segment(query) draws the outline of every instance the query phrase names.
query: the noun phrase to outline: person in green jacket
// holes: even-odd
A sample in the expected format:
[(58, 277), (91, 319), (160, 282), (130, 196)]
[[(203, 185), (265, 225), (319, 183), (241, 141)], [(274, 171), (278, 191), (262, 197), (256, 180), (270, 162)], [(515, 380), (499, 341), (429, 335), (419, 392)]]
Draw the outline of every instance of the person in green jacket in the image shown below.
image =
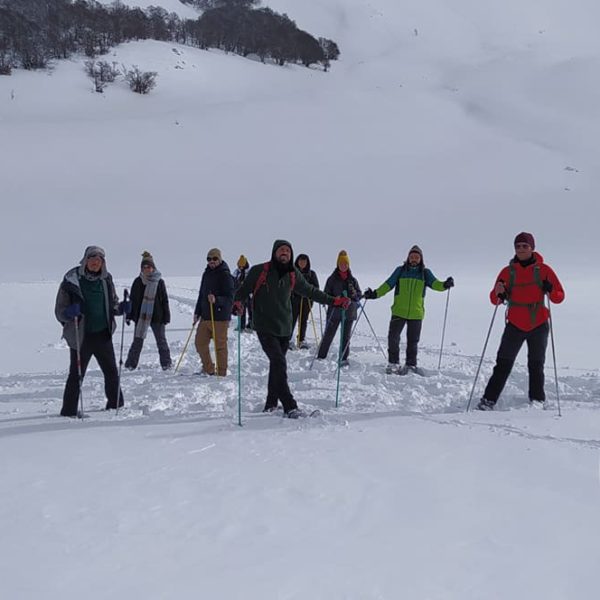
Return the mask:
[(308, 283), (298, 268), (294, 266), (292, 246), (287, 240), (276, 240), (273, 246), (271, 260), (263, 264), (257, 264), (250, 269), (242, 285), (235, 293), (233, 311), (234, 315), (241, 315), (244, 309), (244, 302), (252, 293), (254, 327), (261, 345), (270, 362), (267, 399), (263, 412), (270, 412), (276, 409), (279, 401), (283, 404), (285, 416), (296, 419), (304, 414), (299, 408), (289, 388), (288, 381), (286, 356), (292, 331), (292, 309), (291, 296), (293, 292), (318, 303), (347, 309), (350, 304), (350, 299), (345, 297), (334, 297), (326, 294)]
[[(431, 271), (424, 265), (423, 254), (419, 246), (415, 245), (410, 249), (407, 259), (404, 264), (396, 268), (390, 277), (380, 286), (375, 290), (368, 288), (363, 295), (365, 299), (378, 299), (394, 289), (394, 301), (391, 309), (392, 315), (389, 327), (388, 338), (388, 359), (389, 363), (386, 369), (386, 373), (397, 373), (403, 375), (411, 371), (423, 375), (423, 371), (417, 367), (417, 354), (423, 319), (425, 314), (424, 301), (427, 286), (436, 291), (444, 291), (454, 286), (454, 279), (450, 276), (443, 282), (437, 280)], [(405, 324), (407, 328), (406, 362), (403, 368), (399, 366), (399, 350), (400, 336)]]

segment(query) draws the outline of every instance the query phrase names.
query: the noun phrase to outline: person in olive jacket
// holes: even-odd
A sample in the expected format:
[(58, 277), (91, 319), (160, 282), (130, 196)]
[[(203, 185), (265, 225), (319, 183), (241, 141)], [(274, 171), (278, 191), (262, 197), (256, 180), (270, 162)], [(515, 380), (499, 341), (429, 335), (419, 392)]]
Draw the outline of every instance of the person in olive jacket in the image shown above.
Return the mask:
[(152, 255), (148, 251), (143, 251), (140, 274), (133, 282), (131, 288), (131, 298), (132, 309), (127, 319), (135, 322), (134, 340), (129, 350), (125, 365), (126, 369), (133, 370), (137, 368), (148, 328), (152, 329), (158, 349), (160, 363), (163, 370), (168, 370), (171, 366), (171, 359), (169, 346), (166, 339), (165, 327), (170, 321), (170, 310), (166, 286), (161, 274), (156, 268)]
[[(211, 248), (207, 254), (207, 266), (202, 277), (198, 298), (194, 313), (194, 325), (200, 320), (195, 337), (195, 345), (202, 362), (202, 374), (211, 375), (226, 376), (228, 365), (228, 355), (227, 336), (229, 324), (231, 317), (234, 288), (234, 282), (227, 263), (223, 261), (221, 251), (217, 248)], [(209, 345), (214, 336), (217, 369), (212, 359)]]
[[(344, 348), (341, 365), (347, 365), (350, 347), (349, 343), (353, 323), (357, 317), (357, 305), (362, 295), (358, 281), (351, 273), (349, 257), (346, 251), (342, 250), (338, 255), (336, 268), (327, 280), (324, 291), (329, 294), (337, 296), (345, 294), (351, 301), (350, 306), (346, 313), (343, 335), (343, 342)], [(326, 327), (319, 349), (317, 358), (322, 359), (326, 358), (331, 344), (341, 322), (342, 314), (338, 308), (331, 307), (327, 310)]]
[[(293, 320), (292, 327), (292, 333), (298, 323), (297, 343), (298, 348), (305, 349), (309, 347), (305, 341), (308, 318), (312, 308), (313, 302), (304, 298), (296, 293), (292, 293), (292, 316)], [(309, 256), (305, 254), (299, 254), (295, 261), (295, 265), (302, 274), (308, 283), (319, 289), (319, 282), (316, 273), (312, 270)], [(290, 344), (293, 345), (293, 339)]]
[[(64, 391), (61, 416), (72, 417), (77, 416), (81, 389), (81, 384), (91, 358), (95, 357), (103, 373), (105, 393), (107, 399), (106, 410), (123, 406), (123, 396), (119, 383), (119, 379), (112, 339), (116, 326), (115, 316), (128, 313), (130, 309), (130, 301), (119, 302), (111, 274), (107, 271), (104, 250), (98, 246), (88, 246), (79, 265), (71, 269), (65, 274), (58, 291), (55, 306), (55, 316), (63, 327), (63, 336), (70, 349), (70, 368)], [(78, 361), (81, 369), (81, 382), (79, 376)]]
[(267, 397), (264, 412), (276, 410), (279, 401), (282, 403), (285, 415), (290, 418), (298, 418), (304, 414), (298, 406), (289, 388), (288, 381), (286, 355), (292, 330), (292, 318), (291, 295), (293, 291), (304, 297), (322, 304), (332, 305), (346, 309), (351, 301), (343, 296), (335, 298), (319, 290), (308, 283), (298, 269), (294, 266), (292, 246), (287, 240), (276, 240), (273, 246), (271, 260), (263, 264), (256, 265), (251, 268), (244, 282), (235, 295), (234, 314), (241, 314), (243, 303), (253, 293), (253, 304), (254, 326), (263, 349), (270, 362)]

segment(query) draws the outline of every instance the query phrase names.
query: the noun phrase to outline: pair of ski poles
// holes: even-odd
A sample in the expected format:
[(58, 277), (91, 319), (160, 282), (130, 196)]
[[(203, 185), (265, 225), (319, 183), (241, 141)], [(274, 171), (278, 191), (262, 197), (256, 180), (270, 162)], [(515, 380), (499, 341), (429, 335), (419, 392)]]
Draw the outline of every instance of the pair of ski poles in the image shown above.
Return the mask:
[[(81, 357), (81, 346), (79, 334), (79, 322), (77, 316), (74, 320), (76, 343), (76, 360), (78, 376), (78, 385), (79, 389), (78, 404), (79, 409), (77, 415), (81, 419), (85, 418), (83, 391), (83, 373)], [(116, 407), (116, 414), (118, 414), (121, 398), (121, 384), (123, 360), (124, 332), (127, 315), (123, 310), (122, 321), (120, 352), (117, 384)], [(124, 291), (124, 303), (127, 304), (129, 297), (129, 293), (126, 288)]]
[[(553, 320), (550, 299), (548, 295), (548, 301), (547, 306), (549, 313), (549, 323), (553, 361), (553, 365), (555, 384), (555, 391), (557, 403), (557, 413), (560, 418), (562, 415), (560, 401), (560, 396), (558, 378), (556, 354), (554, 335)], [(498, 308), (501, 305), (497, 304), (494, 309), (492, 317), (485, 341), (473, 384), (465, 412), (469, 412), (472, 401), (480, 371), (482, 365)]]

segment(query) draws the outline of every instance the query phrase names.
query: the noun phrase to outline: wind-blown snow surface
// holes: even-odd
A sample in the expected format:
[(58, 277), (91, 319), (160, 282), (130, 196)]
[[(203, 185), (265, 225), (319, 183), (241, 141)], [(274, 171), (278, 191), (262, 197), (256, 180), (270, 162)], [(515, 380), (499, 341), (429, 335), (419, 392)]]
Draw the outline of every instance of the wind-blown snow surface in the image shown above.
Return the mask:
[[(351, 366), (341, 373), (340, 406), (335, 409), (335, 343), (327, 360), (309, 369), (314, 350), (289, 352), (290, 383), (301, 406), (322, 409), (323, 417), (296, 422), (260, 413), (265, 397), (267, 364), (254, 334), (242, 334), (242, 428), (237, 426), (237, 333), (230, 329), (230, 376), (222, 380), (200, 378), (197, 354), (190, 346), (178, 374), (160, 372), (155, 344), (148, 338), (139, 369), (122, 377), (126, 406), (118, 415), (104, 413), (103, 379), (93, 360), (84, 384), (84, 402), (90, 418), (83, 421), (58, 418), (68, 354), (50, 310), (57, 284), (0, 284), (2, 315), (3, 362), (9, 369), (0, 378), (0, 449), (4, 458), (0, 472), (4, 492), (0, 513), (3, 535), (0, 569), (3, 593), (9, 598), (143, 598), (304, 599), (565, 599), (595, 597), (596, 544), (600, 530), (598, 463), (600, 384), (597, 372), (560, 372), (563, 417), (557, 419), (550, 368), (547, 387), (552, 410), (538, 411), (526, 408), (526, 369), (517, 366), (496, 413), (463, 413), (478, 361), (448, 339), (441, 373), (437, 373), (438, 346), (425, 344), (420, 355), (429, 377), (384, 375), (385, 361), (364, 319), (359, 322), (351, 349)], [(181, 354), (195, 303), (197, 280), (181, 279), (168, 282), (173, 315), (168, 335), (174, 360)], [(486, 359), (479, 392), (493, 365)], [(131, 340), (131, 329), (126, 330), (125, 352)], [(119, 352), (119, 328), (114, 345)]]
[[(119, 82), (100, 95), (92, 92), (79, 58), (58, 63), (51, 73), (22, 73), (0, 79), (0, 151), (3, 188), (0, 251), (4, 259), (0, 287), (0, 441), (2, 481), (0, 579), (6, 598), (228, 598), (362, 600), (568, 599), (596, 597), (597, 541), (600, 535), (598, 454), (600, 437), (596, 302), (598, 159), (598, 5), (590, 1), (518, 2), (355, 0), (274, 1), (269, 5), (294, 17), (299, 27), (338, 41), (343, 54), (330, 73), (296, 67), (279, 68), (234, 56), (157, 42), (124, 44), (106, 58), (159, 72), (158, 88), (145, 98), (132, 94)], [(226, 380), (200, 379), (195, 351), (190, 346), (179, 376), (159, 371), (154, 344), (148, 339), (139, 371), (123, 374), (126, 408), (117, 415), (105, 413), (101, 375), (93, 362), (83, 388), (90, 419), (74, 421), (57, 418), (69, 357), (51, 311), (59, 279), (90, 242), (104, 245), (120, 292), (138, 270), (140, 250), (150, 248), (167, 280), (174, 314), (168, 334), (174, 359), (182, 352), (199, 280), (172, 275), (200, 273), (207, 247), (220, 246), (231, 265), (242, 251), (254, 263), (266, 259), (275, 237), (289, 237), (298, 251), (309, 252), (323, 282), (343, 246), (363, 287), (380, 284), (416, 241), (438, 277), (455, 276), (442, 372), (436, 371), (445, 295), (429, 293), (420, 360), (430, 377), (384, 375), (384, 360), (363, 318), (352, 345), (351, 367), (341, 373), (340, 406), (335, 410), (335, 352), (309, 370), (312, 350), (289, 353), (290, 384), (302, 406), (322, 409), (324, 417), (296, 423), (262, 414), (268, 367), (254, 335), (242, 336), (243, 428), (238, 428), (235, 368)], [(552, 410), (540, 413), (526, 408), (526, 368), (518, 365), (494, 414), (464, 413), (492, 309), (486, 297), (496, 274), (509, 257), (515, 232), (534, 230), (540, 251), (563, 279), (568, 299), (554, 309), (563, 418), (556, 418), (551, 355), (548, 351), (547, 388)], [(391, 296), (366, 306), (383, 344)], [(489, 376), (502, 325), (498, 315), (475, 399)], [(237, 363), (236, 333), (230, 330), (230, 365)]]

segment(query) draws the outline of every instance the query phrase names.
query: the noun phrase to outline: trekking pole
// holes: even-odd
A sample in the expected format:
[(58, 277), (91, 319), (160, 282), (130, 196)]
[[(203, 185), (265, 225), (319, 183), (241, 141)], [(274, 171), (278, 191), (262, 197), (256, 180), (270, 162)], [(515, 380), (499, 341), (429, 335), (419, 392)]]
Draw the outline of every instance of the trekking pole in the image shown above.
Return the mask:
[(83, 400), (82, 385), (83, 379), (82, 375), (81, 358), (81, 352), (79, 334), (79, 328), (78, 317), (75, 317), (74, 321), (76, 338), (76, 356), (79, 386), (79, 397), (78, 404), (80, 408), (78, 415), (82, 420), (85, 417)]
[(320, 303), (319, 306), (319, 318), (320, 328), (321, 338), (323, 338), (324, 333), (323, 326), (322, 307)]
[[(338, 408), (339, 402), (340, 373), (341, 371), (341, 363), (344, 351), (344, 333), (346, 318), (346, 309), (342, 309), (341, 321), (340, 334), (340, 340), (338, 357), (337, 366), (337, 375), (336, 394), (335, 407)], [(347, 293), (348, 292), (344, 291), (342, 296), (347, 297)]]
[(447, 296), (445, 310), (443, 325), (439, 359), (438, 366), (438, 372), (441, 368), (442, 357), (444, 342), (445, 334), (447, 319), (449, 302), (450, 292), (451, 287), (447, 289)]
[(374, 329), (366, 312), (363, 306), (363, 309), (364, 315), (367, 321), (375, 339), (383, 355), (385, 360), (389, 360), (382, 346)]
[(483, 349), (482, 353), (476, 373), (472, 388), (466, 410), (467, 413), (469, 411), (475, 389), (477, 381), (484, 357), (493, 326), (493, 325), (498, 308), (499, 304), (496, 304), (493, 313), (487, 335), (485, 340)]
[[(312, 370), (315, 361), (318, 355), (320, 348), (320, 343), (317, 347), (317, 348), (309, 366), (309, 370)], [(331, 322), (333, 318), (335, 312), (336, 311), (332, 310), (330, 315), (326, 322), (325, 331), (327, 331), (327, 328)], [(323, 340), (323, 338), (322, 337), (321, 344)]]
[(192, 334), (194, 331), (196, 325), (197, 324), (193, 323), (183, 349), (175, 367), (174, 373), (177, 373), (178, 370), (186, 351), (191, 338)]
[(309, 312), (313, 329), (315, 340), (315, 342), (317, 346), (319, 345), (319, 341), (314, 317), (312, 310), (312, 306), (311, 308), (309, 304)]
[(555, 346), (553, 329), (553, 325), (552, 314), (550, 304), (550, 299), (548, 295), (548, 303), (549, 319), (550, 329), (551, 343), (553, 359), (555, 380), (558, 416), (560, 417), (562, 416), (561, 412), (560, 401), (559, 386), (558, 381), (557, 366)]
[(242, 426), (241, 409), (242, 392), (241, 383), (241, 315), (237, 315), (238, 329), (238, 370), (238, 424), (240, 427)]
[[(120, 354), (118, 376), (117, 396), (116, 401), (116, 415), (118, 414), (119, 406), (121, 398), (121, 387), (120, 387), (122, 372), (123, 358), (124, 335), (126, 316), (125, 311), (123, 311), (122, 320), (121, 342), (120, 345)], [(126, 288), (124, 291), (124, 302), (127, 303), (129, 294)]]
[(367, 300), (365, 298), (365, 302), (361, 305), (361, 309), (356, 320), (350, 333), (350, 335), (347, 341), (346, 340), (346, 345), (344, 349), (344, 354), (345, 354), (350, 344), (350, 342), (353, 337), (359, 321), (361, 317), (364, 312), (364, 308)]
[(217, 349), (216, 330), (215, 326), (214, 313), (213, 303), (209, 302), (212, 328), (212, 333), (215, 349), (215, 369), (218, 377), (219, 371)]
[(300, 346), (300, 342), (302, 323), (302, 314), (303, 302), (304, 298), (302, 297), (301, 296), (300, 303), (298, 319), (297, 324), (298, 322), (297, 334), (296, 338), (297, 344), (296, 343), (298, 349)]

